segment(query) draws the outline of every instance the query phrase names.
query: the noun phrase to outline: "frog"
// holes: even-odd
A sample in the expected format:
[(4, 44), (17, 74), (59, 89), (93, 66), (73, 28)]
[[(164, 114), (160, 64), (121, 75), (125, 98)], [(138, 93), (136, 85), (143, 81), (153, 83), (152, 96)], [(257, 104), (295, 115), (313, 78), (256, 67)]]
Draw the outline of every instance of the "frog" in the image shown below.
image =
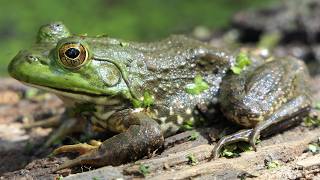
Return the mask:
[(277, 57), (264, 58), (248, 53), (251, 63), (238, 73), (231, 72), (237, 63), (237, 52), (230, 52), (225, 49), (216, 48), (205, 42), (200, 41), (181, 35), (172, 35), (164, 39), (153, 42), (142, 42), (128, 41), (103, 35), (93, 36), (72, 34), (62, 22), (53, 22), (40, 27), (36, 42), (31, 48), (22, 50), (13, 58), (8, 67), (9, 74), (14, 78), (26, 84), (55, 94), (62, 99), (69, 113), (77, 117), (86, 117), (80, 121), (72, 117), (62, 120), (60, 126), (54, 131), (45, 144), (50, 145), (55, 140), (73, 132), (87, 130), (81, 124), (90, 124), (92, 128), (103, 132), (110, 131), (117, 134), (101, 142), (97, 141), (88, 144), (84, 143), (61, 146), (54, 150), (54, 154), (70, 152), (76, 152), (80, 155), (63, 163), (55, 170), (59, 170), (85, 164), (93, 166), (119, 165), (128, 162), (137, 160), (157, 150), (163, 146), (165, 138), (183, 130), (186, 124), (200, 124), (204, 121), (212, 121), (215, 117), (205, 115), (213, 107), (218, 107), (227, 120), (243, 127), (240, 131), (222, 137), (213, 148), (212, 157), (218, 159), (220, 150), (227, 144), (243, 141), (250, 143), (252, 147), (256, 147), (255, 143), (262, 133), (269, 128), (277, 129), (290, 126), (308, 114), (312, 102), (308, 84), (310, 78), (305, 64), (301, 61), (292, 57)]

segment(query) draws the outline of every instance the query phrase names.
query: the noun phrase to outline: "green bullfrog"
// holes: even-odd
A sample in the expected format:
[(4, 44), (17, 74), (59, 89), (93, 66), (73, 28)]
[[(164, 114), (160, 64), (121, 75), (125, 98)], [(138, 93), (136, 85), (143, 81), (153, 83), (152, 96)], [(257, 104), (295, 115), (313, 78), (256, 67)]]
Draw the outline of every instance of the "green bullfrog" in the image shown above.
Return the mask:
[[(205, 121), (211, 121), (216, 117), (204, 115), (213, 107), (218, 107), (227, 119), (244, 127), (241, 131), (221, 138), (213, 150), (213, 156), (218, 158), (220, 149), (226, 144), (242, 141), (249, 142), (254, 148), (256, 140), (265, 129), (289, 126), (302, 117), (307, 115), (311, 104), (310, 92), (308, 87), (309, 75), (303, 62), (294, 58), (264, 58), (259, 56), (249, 55), (250, 62), (236, 73), (231, 70), (239, 64), (237, 59), (239, 53), (231, 53), (225, 50), (215, 48), (206, 43), (191, 39), (181, 35), (174, 35), (157, 42), (140, 43), (116, 39), (105, 36), (97, 36), (75, 35), (71, 34), (65, 25), (59, 22), (55, 22), (40, 27), (35, 45), (29, 49), (20, 51), (13, 59), (8, 68), (10, 75), (16, 79), (28, 85), (52, 92), (62, 99), (66, 105), (68, 113), (77, 116), (86, 117), (85, 122), (100, 131), (111, 131), (118, 134), (102, 142), (67, 145), (60, 147), (54, 153), (73, 152), (81, 153), (77, 158), (64, 162), (57, 170), (82, 164), (88, 164), (93, 166), (116, 165), (135, 160), (153, 152), (163, 145), (164, 138), (184, 129), (188, 125), (193, 125)], [(59, 127), (51, 136), (46, 143), (46, 146), (69, 133), (83, 130), (79, 119), (71, 117), (62, 121)]]

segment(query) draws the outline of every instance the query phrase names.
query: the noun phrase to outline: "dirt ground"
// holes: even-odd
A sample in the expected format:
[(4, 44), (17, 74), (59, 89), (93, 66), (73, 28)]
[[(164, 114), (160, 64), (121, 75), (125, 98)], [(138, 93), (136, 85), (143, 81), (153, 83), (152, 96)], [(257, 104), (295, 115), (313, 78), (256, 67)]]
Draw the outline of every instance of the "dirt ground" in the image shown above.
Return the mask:
[[(45, 139), (52, 129), (39, 127), (30, 129), (22, 128), (28, 123), (45, 119), (61, 114), (64, 109), (61, 101), (53, 95), (42, 93), (27, 87), (12, 79), (7, 79), (0, 79), (0, 163), (0, 179), (58, 179), (64, 177), (63, 179), (138, 179), (142, 178), (155, 179), (242, 179), (250, 178), (257, 179), (303, 179), (320, 178), (320, 154), (308, 152), (308, 144), (319, 141), (320, 133), (320, 128), (308, 127), (301, 125), (263, 140), (258, 146), (258, 152), (250, 151), (242, 153), (240, 157), (232, 158), (221, 158), (217, 160), (208, 161), (214, 142), (210, 144), (210, 139), (219, 135), (223, 128), (219, 125), (195, 130), (201, 135), (192, 142), (189, 138), (195, 131), (188, 131), (166, 139), (163, 152), (158, 152), (152, 156), (136, 162), (126, 164), (116, 167), (109, 166), (96, 169), (92, 167), (84, 166), (62, 170), (53, 174), (52, 170), (68, 158), (64, 156), (49, 156), (53, 149), (59, 145), (49, 148), (40, 148)], [(312, 82), (315, 102), (320, 99), (320, 76), (315, 76)], [(147, 167), (146, 171), (141, 170), (142, 166)], [(275, 163), (275, 167), (270, 168), (270, 164)], [(191, 155), (195, 160), (190, 159)]]

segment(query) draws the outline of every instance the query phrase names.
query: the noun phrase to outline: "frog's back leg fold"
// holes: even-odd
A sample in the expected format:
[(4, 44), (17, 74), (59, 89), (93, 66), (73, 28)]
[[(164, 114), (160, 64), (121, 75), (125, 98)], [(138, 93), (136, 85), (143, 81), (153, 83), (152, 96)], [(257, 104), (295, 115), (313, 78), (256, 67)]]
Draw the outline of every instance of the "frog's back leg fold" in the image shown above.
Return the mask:
[(74, 166), (82, 164), (86, 164), (95, 166), (114, 165), (119, 165), (123, 163), (141, 158), (146, 155), (151, 153), (157, 149), (163, 144), (164, 140), (162, 133), (158, 124), (152, 119), (143, 113), (132, 113), (126, 117), (114, 115), (118, 118), (124, 117), (120, 120), (130, 127), (125, 131), (110, 138), (104, 141), (98, 148), (94, 148), (90, 151), (80, 156), (73, 160), (67, 161), (56, 169), (55, 171)]

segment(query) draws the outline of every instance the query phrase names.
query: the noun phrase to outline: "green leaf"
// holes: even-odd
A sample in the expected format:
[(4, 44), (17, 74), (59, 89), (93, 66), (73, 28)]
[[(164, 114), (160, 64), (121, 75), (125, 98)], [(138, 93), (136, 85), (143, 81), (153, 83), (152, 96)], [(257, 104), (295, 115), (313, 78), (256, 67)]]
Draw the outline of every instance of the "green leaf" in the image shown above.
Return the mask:
[(154, 105), (154, 99), (151, 94), (147, 91), (144, 92), (143, 107), (150, 107), (153, 103)]
[(320, 110), (320, 102), (317, 102), (315, 106), (315, 109)]
[(251, 63), (251, 61), (246, 53), (242, 52), (241, 52), (237, 55), (236, 60), (235, 66), (231, 67), (231, 71), (235, 74), (240, 74), (244, 68), (250, 65)]
[(189, 142), (190, 141), (194, 141), (195, 140), (199, 137), (199, 133), (195, 131), (193, 131), (191, 135), (191, 136), (188, 137)]
[(194, 79), (194, 83), (190, 84), (187, 84), (185, 88), (185, 91), (190, 94), (197, 95), (206, 90), (209, 89), (209, 86), (203, 79), (200, 75), (197, 75)]
[(251, 64), (251, 61), (246, 53), (242, 52), (240, 52), (236, 58), (236, 60), (238, 67), (243, 68)]
[(190, 119), (188, 120), (183, 122), (182, 129), (183, 130), (190, 130), (194, 129), (195, 125), (195, 121)]
[(308, 146), (308, 150), (313, 153), (315, 153), (319, 150), (319, 146), (316, 144), (309, 144)]
[(280, 164), (278, 161), (274, 160), (275, 161), (271, 161), (267, 163), (267, 169), (272, 169), (277, 168), (281, 165)]
[(142, 100), (135, 99), (131, 99), (133, 100), (131, 101), (133, 105), (134, 108), (146, 108), (152, 106), (154, 103), (154, 99), (152, 95), (147, 91), (145, 91), (143, 95), (143, 96)]
[(308, 116), (304, 118), (304, 124), (305, 126), (310, 127), (314, 126), (316, 127), (320, 126), (320, 119), (316, 117), (314, 117)]
[(198, 162), (198, 161), (194, 155), (193, 154), (189, 154), (187, 155), (188, 163), (188, 164), (192, 165), (196, 165)]
[(242, 69), (236, 66), (232, 66), (234, 67), (231, 67), (232, 72), (235, 74), (239, 75), (241, 73)]
[(139, 172), (144, 176), (145, 176), (150, 173), (149, 166), (142, 164), (139, 166)]
[(240, 153), (236, 152), (237, 148), (237, 145), (235, 144), (231, 144), (229, 145), (228, 145), (224, 147), (222, 153), (221, 151), (221, 156), (226, 157), (236, 157), (240, 155), (238, 154)]

